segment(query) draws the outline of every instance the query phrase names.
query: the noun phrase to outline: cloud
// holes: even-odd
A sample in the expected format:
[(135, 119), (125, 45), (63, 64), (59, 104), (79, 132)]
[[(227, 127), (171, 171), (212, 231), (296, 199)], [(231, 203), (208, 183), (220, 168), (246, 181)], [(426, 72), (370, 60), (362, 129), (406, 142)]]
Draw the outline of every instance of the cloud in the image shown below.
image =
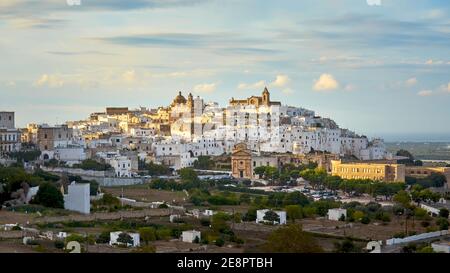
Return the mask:
[(89, 55), (109, 55), (107, 56), (117, 55), (117, 54), (98, 51), (93, 50), (91, 51), (47, 51), (47, 53), (53, 55), (70, 56)]
[(422, 90), (418, 92), (417, 95), (424, 97), (429, 96), (430, 96), (434, 93), (433, 92), (432, 90)]
[(441, 60), (436, 60), (430, 59), (426, 61), (425, 64), (428, 65), (441, 65), (445, 64), (445, 62)]
[(248, 84), (246, 83), (241, 83), (238, 85), (238, 89), (247, 89), (249, 90), (262, 89), (267, 86), (270, 87), (287, 89), (287, 88), (291, 82), (291, 80), (287, 75), (281, 74), (277, 74), (275, 80), (267, 84), (266, 81), (262, 80), (257, 82)]
[(10, 87), (16, 87), (16, 82), (14, 81), (8, 81), (6, 84), (5, 82), (5, 86)]
[(262, 89), (266, 86), (266, 82), (263, 80), (257, 82), (249, 84), (245, 83), (241, 83), (238, 85), (238, 89), (253, 89), (251, 90), (258, 89)]
[(127, 70), (129, 71), (125, 71), (121, 76), (121, 77), (124, 82), (131, 83), (135, 82), (137, 79), (136, 72), (133, 70)]
[(290, 88), (286, 88), (282, 90), (282, 93), (288, 95), (294, 94), (294, 90)]
[(276, 87), (280, 88), (285, 87), (290, 83), (290, 78), (286, 75), (277, 75), (275, 81), (274, 81), (271, 83), (270, 84), (271, 87)]
[(440, 90), (444, 91), (442, 92), (450, 93), (450, 82), (446, 85), (442, 85), (440, 88)]
[(34, 86), (47, 86), (52, 88), (56, 88), (61, 87), (64, 85), (64, 82), (61, 76), (54, 74), (43, 74), (39, 79), (35, 81)]
[(295, 29), (285, 29), (279, 30), (278, 40), (282, 40), (295, 43), (310, 44), (314, 46), (318, 44), (322, 47), (330, 47), (334, 49), (346, 49), (350, 48), (354, 49), (367, 47), (379, 49), (388, 48), (420, 48), (424, 46), (438, 46), (447, 48), (450, 42), (450, 37), (446, 25), (439, 21), (413, 20), (391, 19), (385, 14), (350, 13), (339, 16), (329, 16), (324, 19), (302, 20), (298, 22), (299, 28)]
[(322, 74), (318, 80), (316, 80), (313, 86), (313, 89), (316, 91), (329, 91), (334, 90), (339, 88), (339, 82), (335, 79), (333, 75), (329, 74)]
[(49, 17), (58, 16), (65, 16), (69, 13), (88, 13), (92, 12), (125, 11), (175, 8), (184, 7), (188, 7), (208, 2), (208, 0), (117, 0), (81, 0), (81, 5), (69, 6), (65, 0), (0, 0), (0, 19), (5, 22), (19, 28), (53, 28), (58, 26), (67, 20), (53, 19), (49, 19)]
[(44, 18), (30, 17), (26, 18), (21, 17), (17, 18), (12, 18), (5, 20), (5, 22), (13, 27), (18, 28), (40, 28), (45, 29), (54, 28), (58, 26), (62, 25), (66, 23), (66, 20), (60, 19), (52, 19)]
[(445, 11), (440, 9), (435, 9), (427, 11), (423, 17), (424, 19), (431, 20), (441, 19), (445, 17), (446, 15)]
[(405, 81), (405, 85), (409, 87), (415, 86), (418, 82), (417, 78), (413, 77), (414, 78), (411, 78)]
[(197, 93), (211, 93), (215, 91), (217, 87), (217, 84), (215, 83), (202, 83), (204, 84), (199, 84), (194, 86), (193, 91)]

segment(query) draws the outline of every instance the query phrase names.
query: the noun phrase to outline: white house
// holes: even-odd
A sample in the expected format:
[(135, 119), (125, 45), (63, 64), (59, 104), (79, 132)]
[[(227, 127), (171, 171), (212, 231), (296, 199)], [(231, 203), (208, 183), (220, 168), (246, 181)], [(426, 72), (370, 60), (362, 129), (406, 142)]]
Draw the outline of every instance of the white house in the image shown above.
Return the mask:
[(184, 242), (193, 243), (197, 237), (199, 242), (201, 239), (201, 232), (199, 231), (193, 230), (189, 230), (187, 231), (183, 231), (182, 234), (182, 241)]
[(432, 243), (431, 246), (433, 249), (433, 251), (443, 253), (450, 253), (450, 242), (441, 242), (437, 243)]
[(109, 164), (114, 168), (115, 174), (118, 177), (131, 177), (132, 175), (131, 168), (132, 170), (131, 164), (131, 160), (129, 159), (125, 156), (119, 156), (114, 158), (109, 161)]
[(72, 182), (68, 187), (68, 194), (64, 195), (64, 208), (68, 210), (77, 211), (86, 214), (90, 213), (90, 183), (78, 183)]
[(133, 240), (133, 243), (131, 244), (126, 245), (128, 246), (135, 247), (139, 247), (140, 245), (140, 237), (139, 233), (131, 233), (120, 231), (116, 231), (118, 232), (110, 232), (110, 240), (109, 244), (112, 245), (114, 245), (121, 244), (121, 243), (117, 241), (121, 233), (125, 233), (129, 235), (130, 235)]
[[(257, 214), (256, 223), (266, 222), (268, 221), (264, 220), (264, 217), (269, 210), (270, 209), (264, 209), (260, 210), (257, 210)], [(284, 211), (274, 211), (279, 217), (279, 222), (275, 222), (272, 224), (286, 224), (286, 212)]]
[(345, 219), (346, 217), (347, 219), (347, 210), (345, 209), (340, 208), (337, 208), (333, 209), (329, 209), (328, 212), (328, 220), (339, 221), (343, 215)]
[(203, 213), (203, 216), (205, 216), (209, 217), (214, 215), (214, 211), (212, 210), (207, 209), (207, 211), (206, 209)]

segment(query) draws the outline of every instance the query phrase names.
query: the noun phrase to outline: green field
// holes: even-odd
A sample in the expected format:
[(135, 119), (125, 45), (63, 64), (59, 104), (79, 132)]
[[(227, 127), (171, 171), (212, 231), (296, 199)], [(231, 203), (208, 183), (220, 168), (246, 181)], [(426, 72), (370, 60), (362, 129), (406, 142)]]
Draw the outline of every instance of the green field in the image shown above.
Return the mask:
[(385, 144), (387, 148), (390, 152), (394, 153), (401, 149), (407, 150), (413, 154), (416, 159), (427, 160), (450, 160), (450, 142), (393, 142), (389, 142)]

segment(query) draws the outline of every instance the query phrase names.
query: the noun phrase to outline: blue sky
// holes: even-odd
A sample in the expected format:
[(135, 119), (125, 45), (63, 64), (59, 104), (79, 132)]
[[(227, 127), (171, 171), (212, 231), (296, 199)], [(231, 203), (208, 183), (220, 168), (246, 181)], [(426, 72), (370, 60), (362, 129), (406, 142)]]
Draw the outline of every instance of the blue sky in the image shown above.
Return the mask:
[(370, 136), (413, 138), (418, 135), (450, 137), (450, 3), (446, 1), (433, 1), (381, 0), (381, 5), (369, 6), (365, 0), (282, 0), (278, 1), (240, 0), (81, 0), (81, 6), (68, 6), (65, 0), (1, 0), (0, 5), (0, 109), (16, 111), (18, 126), (31, 122), (61, 123), (67, 120), (83, 119), (91, 112), (100, 111), (106, 106), (152, 107), (169, 104), (178, 91), (190, 92), (225, 106), (230, 97), (242, 98), (261, 93), (264, 86), (268, 86), (273, 98), (286, 104), (306, 107), (316, 111), (319, 115), (333, 118), (339, 125)]

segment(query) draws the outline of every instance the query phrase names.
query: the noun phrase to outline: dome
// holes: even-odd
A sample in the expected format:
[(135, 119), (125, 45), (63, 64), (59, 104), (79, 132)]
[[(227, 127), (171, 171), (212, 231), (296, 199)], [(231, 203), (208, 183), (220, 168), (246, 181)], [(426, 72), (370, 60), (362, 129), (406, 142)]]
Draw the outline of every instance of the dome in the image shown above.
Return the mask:
[(173, 101), (174, 104), (185, 104), (186, 102), (186, 98), (181, 94), (183, 93), (179, 92), (178, 97), (177, 95)]

